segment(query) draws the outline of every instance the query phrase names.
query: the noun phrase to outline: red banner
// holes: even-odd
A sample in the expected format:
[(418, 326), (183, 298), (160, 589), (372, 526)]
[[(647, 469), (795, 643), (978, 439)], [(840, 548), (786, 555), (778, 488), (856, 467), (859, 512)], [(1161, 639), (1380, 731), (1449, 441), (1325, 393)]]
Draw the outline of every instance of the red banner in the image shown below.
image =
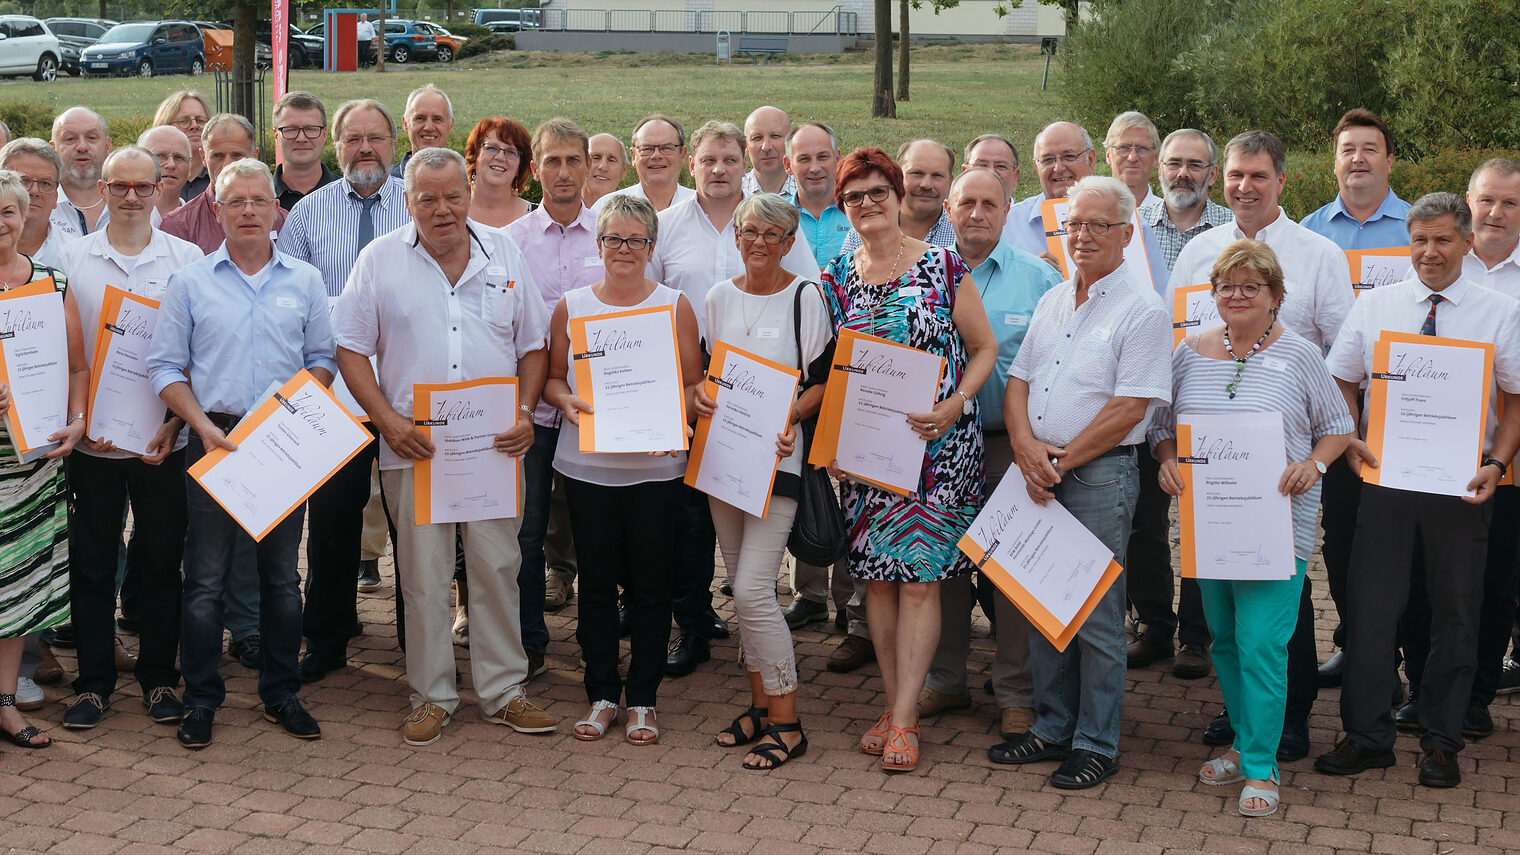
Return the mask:
[[(273, 96), (275, 103), (286, 94), (288, 86), (289, 35), (290, 31), (289, 14), (289, 0), (271, 0), (271, 57), (273, 72)], [(278, 147), (276, 147), (276, 159), (278, 163)]]

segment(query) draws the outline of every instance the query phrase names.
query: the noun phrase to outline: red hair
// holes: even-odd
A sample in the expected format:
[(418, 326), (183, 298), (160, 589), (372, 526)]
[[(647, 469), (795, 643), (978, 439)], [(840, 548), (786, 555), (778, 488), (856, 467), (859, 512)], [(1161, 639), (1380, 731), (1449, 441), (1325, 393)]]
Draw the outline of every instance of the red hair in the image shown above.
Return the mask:
[(479, 153), (488, 136), (494, 135), (505, 144), (517, 150), (519, 154), (518, 169), (513, 181), (513, 191), (520, 194), (526, 187), (530, 175), (529, 162), (532, 156), (531, 139), (529, 133), (521, 123), (509, 118), (498, 116), (481, 119), (469, 133), (464, 152), (469, 179), (474, 181)]
[(861, 147), (852, 151), (840, 161), (836, 175), (836, 204), (843, 210), (843, 188), (847, 183), (876, 173), (885, 178), (900, 202), (906, 194), (903, 174), (899, 166), (882, 149)]

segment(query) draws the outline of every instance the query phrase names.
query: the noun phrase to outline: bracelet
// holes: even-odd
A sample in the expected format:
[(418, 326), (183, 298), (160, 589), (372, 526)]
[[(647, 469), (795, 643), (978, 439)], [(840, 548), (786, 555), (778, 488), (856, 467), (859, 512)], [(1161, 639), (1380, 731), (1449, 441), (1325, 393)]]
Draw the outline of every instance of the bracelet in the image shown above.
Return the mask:
[(1502, 461), (1493, 457), (1487, 457), (1482, 460), (1482, 465), (1493, 465), (1499, 469), (1501, 480), (1507, 473), (1507, 465)]

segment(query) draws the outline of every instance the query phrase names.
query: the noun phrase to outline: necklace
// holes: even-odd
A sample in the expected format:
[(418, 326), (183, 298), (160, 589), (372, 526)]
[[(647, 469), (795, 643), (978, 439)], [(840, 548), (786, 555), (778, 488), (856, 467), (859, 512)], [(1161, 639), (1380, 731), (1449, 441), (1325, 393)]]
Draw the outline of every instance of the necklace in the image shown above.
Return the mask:
[[(754, 328), (764, 316), (771, 300), (780, 289), (773, 286), (772, 290), (766, 294), (759, 312), (753, 321), (749, 321), (747, 309), (740, 308), (743, 315), (742, 319), (745, 324), (745, 333), (747, 337), (751, 336)], [(759, 296), (753, 292), (747, 292), (755, 296)]]
[(1225, 325), (1223, 333), (1223, 342), (1228, 355), (1234, 360), (1235, 368), (1234, 374), (1230, 382), (1226, 385), (1225, 389), (1230, 399), (1234, 398), (1247, 360), (1256, 354), (1272, 331), (1274, 323), (1270, 323), (1260, 338), (1244, 356), (1239, 356), (1233, 351), (1230, 341), (1229, 326)]

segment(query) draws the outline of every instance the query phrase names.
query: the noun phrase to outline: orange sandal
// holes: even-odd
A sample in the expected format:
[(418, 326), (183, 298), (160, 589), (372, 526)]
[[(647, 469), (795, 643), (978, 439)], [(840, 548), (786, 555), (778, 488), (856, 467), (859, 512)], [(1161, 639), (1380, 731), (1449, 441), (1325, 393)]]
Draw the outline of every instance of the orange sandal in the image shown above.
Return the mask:
[[(887, 732), (890, 727), (891, 710), (887, 710), (878, 720), (879, 721), (864, 733), (861, 740), (875, 736), (881, 738), (884, 747), (887, 739)], [(871, 749), (866, 747), (863, 742), (858, 746), (863, 753), (872, 756), (880, 756), (883, 752), (883, 748)]]
[[(920, 748), (916, 745), (908, 745), (907, 737), (910, 732), (917, 742), (919, 735), (919, 725), (904, 728), (888, 724), (886, 731), (883, 758), (880, 762), (881, 769), (890, 772), (907, 772), (916, 769), (920, 758)], [(910, 763), (899, 765), (886, 763), (885, 756), (888, 752), (908, 755)]]

